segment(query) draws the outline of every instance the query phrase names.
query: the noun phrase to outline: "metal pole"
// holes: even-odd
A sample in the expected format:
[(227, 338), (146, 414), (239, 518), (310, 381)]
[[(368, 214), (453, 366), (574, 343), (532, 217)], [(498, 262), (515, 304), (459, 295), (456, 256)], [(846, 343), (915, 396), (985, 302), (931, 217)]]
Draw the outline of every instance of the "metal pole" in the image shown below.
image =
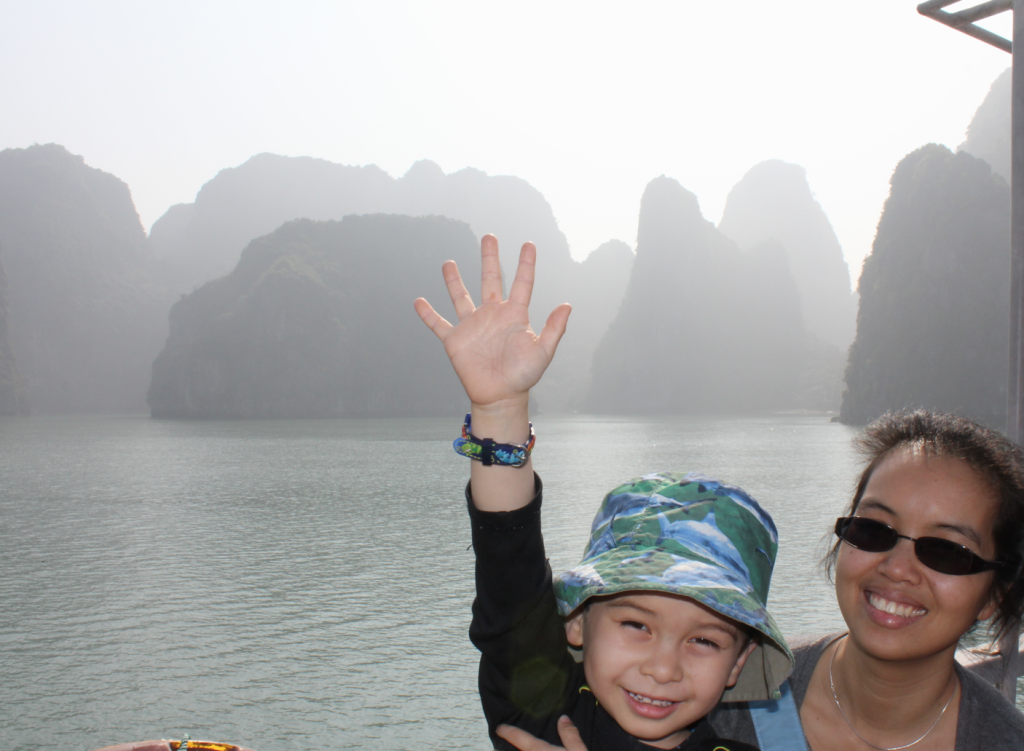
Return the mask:
[[(1024, 0), (1013, 0), (1013, 43), (1011, 123), (1011, 297), (1010, 354), (1008, 384), (1007, 436), (1016, 443), (1021, 443), (1021, 429), (1024, 425), (1024, 348), (1022, 344), (1024, 303)], [(998, 649), (1002, 659), (1002, 675), (996, 687), (1013, 702), (1016, 695), (1016, 678), (1020, 671), (1019, 639), (1020, 629), (1018, 624), (998, 642)]]
[[(1022, 315), (1022, 294), (1024, 290), (1024, 132), (1024, 54), (1014, 54), (1012, 76), (1011, 133), (1011, 312), (1007, 423), (1007, 436), (1015, 442), (1021, 443), (1022, 409), (1024, 405), (1022, 383), (1024, 376), (1022, 357), (1021, 337), (1024, 330)], [(1014, 0), (1013, 25), (1014, 51), (1024, 53), (1024, 0)]]
[[(1012, 54), (1011, 153), (1011, 241), (1010, 256), (1011, 304), (1006, 431), (1007, 437), (1021, 445), (1024, 429), (1024, 303), (1024, 0), (990, 0), (972, 8), (951, 13), (942, 9), (956, 4), (958, 0), (927, 0), (917, 7), (920, 13)], [(989, 680), (1011, 701), (1015, 701), (1017, 676), (1024, 674), (1024, 638), (1020, 633), (1020, 622), (1012, 625), (998, 643), (983, 649), (958, 652), (958, 660)], [(974, 22), (1013, 9), (1013, 37), (1011, 41), (975, 25)]]

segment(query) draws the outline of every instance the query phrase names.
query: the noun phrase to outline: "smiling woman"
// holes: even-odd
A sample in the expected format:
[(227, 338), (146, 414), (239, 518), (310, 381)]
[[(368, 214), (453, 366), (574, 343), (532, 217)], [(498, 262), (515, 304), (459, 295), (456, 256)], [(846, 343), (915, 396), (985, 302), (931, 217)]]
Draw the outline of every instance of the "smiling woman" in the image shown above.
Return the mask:
[[(805, 735), (812, 749), (940, 749), (960, 751), (970, 748), (1019, 749), (1024, 743), (1024, 718), (1002, 695), (957, 664), (954, 656), (961, 637), (978, 622), (990, 620), (997, 635), (1018, 627), (1024, 601), (1021, 569), (1024, 558), (1024, 458), (1021, 449), (999, 435), (963, 418), (922, 411), (883, 416), (858, 438), (858, 447), (868, 462), (846, 515), (836, 522), (837, 541), (825, 560), (848, 631), (795, 648), (797, 665), (791, 680)], [(741, 707), (719, 711), (715, 726), (738, 738), (754, 734), (748, 712)]]

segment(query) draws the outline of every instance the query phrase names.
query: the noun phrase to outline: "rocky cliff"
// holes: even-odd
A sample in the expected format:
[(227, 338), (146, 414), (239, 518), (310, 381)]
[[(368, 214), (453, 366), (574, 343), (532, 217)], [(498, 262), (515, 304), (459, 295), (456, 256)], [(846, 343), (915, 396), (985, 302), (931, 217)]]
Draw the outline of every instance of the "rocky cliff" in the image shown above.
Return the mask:
[[(538, 412), (573, 412), (582, 410), (590, 382), (593, 357), (598, 343), (617, 313), (623, 298), (634, 260), (634, 253), (624, 242), (613, 240), (603, 244), (589, 255), (564, 285), (563, 300), (571, 303), (573, 308), (567, 330), (559, 346), (558, 353), (532, 394), (532, 408)], [(539, 329), (547, 318), (540, 318), (540, 310), (533, 309), (533, 326)]]
[(696, 197), (672, 179), (661, 177), (649, 183), (642, 198), (635, 263), (619, 312), (596, 350), (586, 408), (593, 411), (619, 413), (735, 413), (809, 406), (806, 401), (821, 397), (811, 393), (808, 362), (816, 362), (805, 333), (796, 287), (787, 264), (786, 253), (779, 243), (765, 243), (745, 252), (702, 217)]
[(146, 239), (127, 186), (116, 177), (87, 166), (81, 157), (70, 154), (61, 146), (51, 144), (0, 151), (0, 244), (9, 287), (7, 320), (11, 351), (35, 412), (44, 413), (144, 411), (150, 366), (165, 337), (168, 292), (156, 281)]
[[(7, 280), (1, 263), (0, 266), (0, 416), (24, 415), (29, 413), (29, 402), (10, 345), (7, 321)], [(0, 261), (2, 261), (2, 253), (0, 253)]]
[(887, 411), (916, 406), (955, 411), (996, 426), (1004, 421), (1008, 356), (1010, 195), (1005, 180), (993, 174), (987, 163), (964, 152), (954, 154), (942, 146), (930, 144), (906, 156), (896, 168), (871, 254), (866, 259), (860, 281), (860, 303), (856, 338), (850, 350), (841, 415), (843, 422), (862, 424)]
[(438, 217), (417, 218), (391, 215), (349, 216), (340, 221), (295, 220), (250, 243), (232, 273), (207, 284), (179, 301), (171, 310), (168, 342), (154, 364), (148, 403), (155, 417), (364, 417), (458, 414), (467, 408), (465, 395), (439, 343), (416, 316), (411, 303), (418, 295), (428, 298), (444, 316), (455, 319), (439, 269), (444, 259), (455, 259), (467, 280), (479, 278), (479, 245), (466, 224)]
[(754, 166), (733, 189), (728, 196), (719, 230), (747, 251), (768, 240), (778, 241), (782, 246), (797, 289), (804, 322), (809, 332), (836, 348), (844, 357), (854, 335), (856, 314), (856, 301), (851, 289), (850, 273), (837, 238), (828, 218), (812, 194), (803, 167), (772, 159)]
[(984, 160), (1009, 184), (1011, 179), (1011, 102), (1012, 68), (1008, 68), (993, 82), (987, 95), (976, 112), (968, 128), (966, 140), (957, 149)]

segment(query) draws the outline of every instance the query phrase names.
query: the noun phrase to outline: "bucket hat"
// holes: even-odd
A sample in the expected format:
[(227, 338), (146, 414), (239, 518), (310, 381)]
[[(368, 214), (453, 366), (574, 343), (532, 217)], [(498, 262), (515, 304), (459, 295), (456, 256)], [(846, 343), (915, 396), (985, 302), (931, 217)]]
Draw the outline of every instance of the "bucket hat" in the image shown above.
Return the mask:
[(742, 489), (696, 473), (660, 472), (637, 477), (607, 493), (592, 524), (590, 539), (580, 565), (554, 578), (555, 592), (561, 614), (567, 617), (591, 597), (630, 592), (662, 592), (684, 596), (758, 632), (761, 636), (734, 686), (724, 691), (723, 701), (753, 701), (779, 698), (778, 687), (793, 669), (793, 655), (766, 605), (778, 543), (778, 532), (769, 514)]

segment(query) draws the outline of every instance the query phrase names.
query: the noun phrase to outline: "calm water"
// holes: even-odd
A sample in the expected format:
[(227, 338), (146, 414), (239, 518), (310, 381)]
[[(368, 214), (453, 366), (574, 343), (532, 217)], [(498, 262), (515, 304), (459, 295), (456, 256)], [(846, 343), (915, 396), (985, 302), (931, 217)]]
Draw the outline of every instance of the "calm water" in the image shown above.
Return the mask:
[[(472, 562), (462, 494), (469, 466), (450, 449), (458, 419), (207, 422), (88, 417), (84, 418), (0, 418), (0, 743), (6, 751), (48, 748), (83, 751), (134, 739), (195, 737), (236, 742), (257, 749), (489, 749), (475, 691), (476, 655), (468, 641)], [(612, 420), (592, 418), (538, 418), (535, 463), (546, 484), (544, 523), (553, 568), (575, 565), (601, 495), (623, 480), (652, 469), (698, 469), (743, 486), (774, 515), (782, 536), (770, 606), (787, 634), (837, 629), (842, 622), (830, 590), (816, 569), (823, 538), (852, 489), (857, 463), (849, 444), (854, 431), (817, 416), (743, 419)]]

